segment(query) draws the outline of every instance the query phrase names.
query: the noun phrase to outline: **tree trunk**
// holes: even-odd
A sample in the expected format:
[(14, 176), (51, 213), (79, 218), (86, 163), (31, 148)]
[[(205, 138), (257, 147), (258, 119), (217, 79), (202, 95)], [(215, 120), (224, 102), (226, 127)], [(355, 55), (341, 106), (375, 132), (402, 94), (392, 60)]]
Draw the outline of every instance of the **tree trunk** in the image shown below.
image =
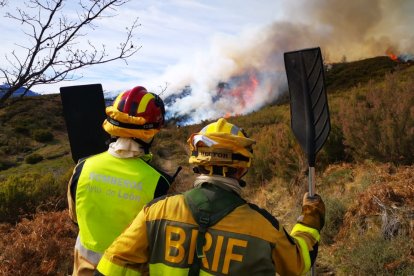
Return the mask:
[(6, 102), (8, 98), (10, 98), (17, 89), (16, 87), (10, 87), (0, 99), (0, 108), (4, 107)]

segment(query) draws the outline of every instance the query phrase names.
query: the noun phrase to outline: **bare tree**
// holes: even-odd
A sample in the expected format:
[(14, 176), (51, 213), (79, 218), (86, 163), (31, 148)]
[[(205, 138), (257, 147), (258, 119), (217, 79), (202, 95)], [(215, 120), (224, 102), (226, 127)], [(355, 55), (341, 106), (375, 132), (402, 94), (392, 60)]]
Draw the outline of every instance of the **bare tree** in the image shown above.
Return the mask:
[[(57, 83), (66, 80), (73, 80), (81, 78), (74, 75), (76, 70), (91, 66), (110, 62), (116, 60), (121, 60), (125, 61), (139, 50), (142, 46), (136, 47), (132, 42), (134, 30), (138, 27), (137, 18), (133, 21), (131, 26), (126, 28), (126, 38), (114, 49), (108, 50), (105, 44), (99, 46), (95, 43), (86, 39), (86, 28), (90, 27), (93, 31), (97, 26), (93, 23), (100, 19), (112, 16), (110, 13), (131, 0), (80, 0), (77, 4), (79, 9), (77, 19), (69, 19), (63, 12), (65, 8), (66, 0), (26, 0), (23, 8), (18, 8), (15, 14), (7, 13), (6, 17), (18, 22), (29, 30), (24, 32), (29, 42), (30, 46), (15, 44), (23, 50), (23, 55), (17, 53), (14, 48), (9, 56), (5, 57), (9, 65), (7, 68), (0, 68), (0, 77), (6, 85), (6, 90), (0, 99), (0, 107), (2, 107), (9, 97), (21, 87), (25, 87), (24, 96), (29, 89), (36, 85)], [(80, 43), (85, 40), (88, 44)]]
[(159, 88), (160, 86), (160, 93), (157, 95), (160, 96), (167, 90), (169, 83), (167, 82), (165, 82), (164, 86), (160, 85)]

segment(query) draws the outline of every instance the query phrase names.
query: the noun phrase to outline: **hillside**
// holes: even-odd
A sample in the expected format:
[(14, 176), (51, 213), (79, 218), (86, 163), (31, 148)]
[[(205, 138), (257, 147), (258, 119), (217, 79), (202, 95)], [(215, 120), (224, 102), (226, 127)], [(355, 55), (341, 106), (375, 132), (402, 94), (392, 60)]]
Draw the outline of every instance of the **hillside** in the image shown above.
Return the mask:
[[(26, 97), (34, 96), (38, 96), (41, 95), (35, 92), (30, 90), (30, 89), (26, 91), (26, 89), (25, 87), (21, 87), (13, 93), (12, 97), (21, 97), (24, 93)], [(7, 90), (10, 86), (5, 84), (1, 84), (3, 85), (0, 85), (0, 97), (1, 97), (5, 94)]]
[(367, 83), (369, 80), (374, 81), (381, 80), (385, 74), (403, 69), (412, 64), (399, 63), (392, 60), (386, 56), (381, 57), (375, 57), (358, 61), (341, 63), (335, 63), (327, 66), (326, 83), (327, 89), (334, 91), (348, 89), (359, 84)]
[[(316, 269), (318, 275), (410, 275), (414, 268), (414, 147), (414, 67), (408, 64), (396, 63), (382, 57), (333, 65), (326, 73), (332, 128), (328, 141), (318, 155), (316, 171), (317, 192), (323, 197), (327, 208), (326, 225), (321, 234), (321, 244)], [(66, 134), (59, 95), (26, 98), (0, 110), (0, 236), (0, 275), (66, 275), (71, 273), (73, 250), (77, 228), (67, 217), (66, 186), (74, 166)], [(244, 190), (245, 197), (271, 212), (289, 232), (300, 212), (300, 203), (307, 186), (307, 170), (306, 161), (300, 148), (290, 130), (289, 104), (269, 106), (251, 114), (229, 118), (229, 121), (243, 127), (249, 136), (257, 140), (254, 150), (254, 164), (245, 178), (248, 185)], [(191, 187), (194, 176), (187, 162), (188, 154), (186, 139), (208, 121), (202, 124), (178, 127), (171, 123), (157, 135), (152, 151), (155, 156), (154, 162), (172, 174), (179, 165), (184, 167), (171, 191), (183, 191)]]

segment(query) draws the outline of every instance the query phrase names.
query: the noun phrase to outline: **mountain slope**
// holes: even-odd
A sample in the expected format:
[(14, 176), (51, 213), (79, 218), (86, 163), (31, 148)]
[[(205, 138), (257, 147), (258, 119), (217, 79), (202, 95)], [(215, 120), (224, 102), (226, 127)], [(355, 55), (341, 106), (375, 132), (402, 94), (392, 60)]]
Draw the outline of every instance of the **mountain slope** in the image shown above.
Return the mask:
[[(323, 197), (326, 205), (326, 225), (321, 234), (321, 245), (316, 267), (318, 275), (407, 275), (414, 270), (413, 226), (414, 212), (414, 162), (413, 157), (414, 131), (414, 67), (405, 64), (393, 63), (389, 69), (381, 69), (378, 62), (388, 63), (381, 58), (344, 64), (339, 68), (327, 73), (327, 78), (332, 78), (328, 98), (331, 112), (332, 130), (327, 142), (318, 155), (316, 171), (317, 192)], [(52, 233), (56, 226), (48, 218), (55, 220), (60, 225), (71, 225), (66, 213), (66, 186), (74, 165), (71, 159), (58, 95), (27, 98), (13, 106), (0, 110), (0, 161), (7, 161), (0, 174), (0, 209), (1, 221), (0, 260), (2, 264), (0, 275), (24, 274), (23, 268), (30, 264), (32, 274), (58, 274), (63, 271), (69, 275), (76, 229), (68, 226), (68, 232), (58, 231), (45, 240), (43, 233)], [(248, 135), (256, 140), (253, 165), (245, 179), (248, 184), (243, 193), (248, 200), (266, 209), (278, 218), (281, 224), (289, 231), (300, 213), (301, 198), (307, 187), (306, 160), (290, 129), (289, 105), (269, 106), (247, 115), (227, 118), (231, 122), (245, 129)], [(207, 123), (178, 127), (171, 122), (158, 135), (152, 148), (155, 163), (172, 174), (179, 165), (184, 167), (171, 190), (180, 192), (191, 187), (194, 176), (188, 162), (187, 138)], [(38, 250), (58, 248), (64, 255), (43, 254)], [(378, 75), (365, 76), (356, 82), (361, 67)], [(39, 129), (51, 133), (53, 138), (39, 141)], [(32, 164), (27, 162), (27, 157), (36, 154), (43, 158)], [(31, 246), (22, 246), (21, 236)], [(28, 259), (14, 256), (33, 256)], [(51, 137), (43, 132), (43, 137)]]
[[(18, 97), (24, 94), (26, 90), (26, 88), (25, 87), (21, 87), (13, 93), (12, 97)], [(9, 86), (10, 85), (2, 84), (4, 85), (0, 85), (0, 97), (2, 97), (6, 92)], [(25, 95), (26, 96), (38, 96), (41, 95), (31, 90), (28, 90)]]

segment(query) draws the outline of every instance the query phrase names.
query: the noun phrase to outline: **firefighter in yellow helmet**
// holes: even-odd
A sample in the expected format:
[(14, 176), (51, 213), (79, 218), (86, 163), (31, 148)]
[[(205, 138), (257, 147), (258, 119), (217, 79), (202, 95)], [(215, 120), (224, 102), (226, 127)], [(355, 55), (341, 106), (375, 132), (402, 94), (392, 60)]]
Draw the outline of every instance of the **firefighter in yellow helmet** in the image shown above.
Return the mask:
[(68, 198), (70, 218), (79, 225), (79, 233), (75, 247), (74, 268), (73, 275), (93, 275), (97, 265), (104, 251), (123, 230), (128, 226), (144, 205), (156, 197), (166, 194), (172, 181), (171, 177), (150, 165), (152, 156), (149, 151), (152, 140), (164, 123), (164, 106), (162, 101), (157, 95), (150, 93), (143, 87), (138, 86), (120, 94), (111, 106), (106, 108), (107, 119), (103, 123), (103, 127), (113, 138), (113, 142), (109, 144), (108, 150), (102, 153), (82, 159), (77, 164), (68, 185)]
[(200, 174), (194, 184), (194, 188), (182, 194), (160, 198), (145, 206), (129, 227), (106, 251), (98, 266), (97, 274), (110, 275), (145, 275), (149, 270), (150, 275), (235, 275), (239, 276), (264, 275), (274, 276), (276, 272), (280, 275), (300, 275), (307, 272), (316, 258), (320, 231), (324, 224), (324, 204), (318, 196), (313, 199), (304, 197), (302, 214), (289, 235), (275, 218), (266, 211), (246, 202), (240, 195), (242, 181), (241, 177), (245, 174), (252, 161), (252, 145), (256, 142), (246, 137), (241, 129), (222, 118), (190, 136), (188, 142), (192, 153), (189, 162), (195, 166), (195, 172)]

